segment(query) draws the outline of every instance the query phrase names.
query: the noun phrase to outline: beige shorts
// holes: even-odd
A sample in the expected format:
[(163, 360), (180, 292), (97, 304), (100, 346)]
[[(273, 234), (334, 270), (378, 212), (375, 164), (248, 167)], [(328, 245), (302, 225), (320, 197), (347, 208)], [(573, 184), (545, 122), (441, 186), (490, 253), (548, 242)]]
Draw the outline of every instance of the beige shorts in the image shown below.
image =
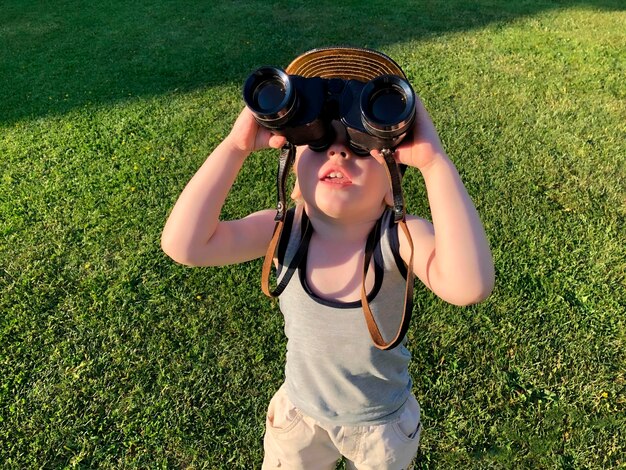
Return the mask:
[(418, 449), (421, 433), (420, 408), (414, 396), (410, 396), (397, 419), (387, 424), (366, 426), (335, 426), (323, 424), (304, 414), (291, 403), (283, 385), (271, 400), (267, 415), (264, 442), (265, 455), (262, 469), (298, 470), (333, 470), (341, 456), (346, 457), (346, 469), (371, 470), (392, 470), (409, 469)]

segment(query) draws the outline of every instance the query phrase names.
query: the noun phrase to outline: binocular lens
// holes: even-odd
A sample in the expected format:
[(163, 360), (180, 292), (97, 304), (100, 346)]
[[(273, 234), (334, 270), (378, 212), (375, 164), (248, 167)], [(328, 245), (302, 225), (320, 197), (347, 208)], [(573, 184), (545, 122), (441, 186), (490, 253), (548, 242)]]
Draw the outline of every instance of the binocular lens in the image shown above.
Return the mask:
[(367, 131), (373, 135), (384, 139), (397, 137), (408, 131), (414, 120), (415, 112), (415, 97), (413, 91), (408, 82), (397, 76), (388, 75), (379, 77), (369, 82), (363, 89), (361, 96), (361, 105), (362, 121)]
[(278, 128), (287, 122), (293, 113), (295, 98), (295, 92), (293, 88), (289, 77), (283, 70), (273, 67), (262, 67), (249, 76), (244, 86), (243, 96), (247, 106), (251, 109), (257, 119), (263, 122), (266, 127), (271, 128)]
[(285, 86), (280, 80), (270, 79), (263, 82), (254, 90), (253, 96), (253, 100), (259, 110), (266, 112), (276, 109), (281, 104), (285, 97)]
[(394, 124), (397, 122), (397, 118), (404, 112), (406, 105), (406, 100), (403, 94), (395, 87), (390, 87), (378, 91), (371, 97), (369, 113), (377, 122), (384, 123)]

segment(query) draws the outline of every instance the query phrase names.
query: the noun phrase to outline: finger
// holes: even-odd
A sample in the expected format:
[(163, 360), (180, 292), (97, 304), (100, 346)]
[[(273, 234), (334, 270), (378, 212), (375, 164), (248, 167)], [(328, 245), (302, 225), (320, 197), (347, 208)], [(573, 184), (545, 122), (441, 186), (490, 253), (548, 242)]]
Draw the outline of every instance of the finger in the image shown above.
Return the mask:
[(287, 139), (283, 136), (277, 135), (272, 134), (274, 135), (271, 135), (268, 142), (270, 147), (275, 148), (279, 148), (286, 144)]

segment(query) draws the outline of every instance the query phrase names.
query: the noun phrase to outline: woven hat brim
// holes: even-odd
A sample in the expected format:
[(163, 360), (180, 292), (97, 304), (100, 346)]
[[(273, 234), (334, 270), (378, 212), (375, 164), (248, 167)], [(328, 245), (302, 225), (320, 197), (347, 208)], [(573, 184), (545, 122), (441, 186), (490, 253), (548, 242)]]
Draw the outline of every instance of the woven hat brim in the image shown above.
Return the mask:
[(406, 78), (404, 73), (397, 63), (384, 54), (370, 49), (347, 47), (331, 47), (315, 49), (306, 52), (293, 60), (286, 70), (287, 74), (308, 77), (337, 78), (348, 80), (352, 79), (367, 82), (381, 75), (394, 75)]

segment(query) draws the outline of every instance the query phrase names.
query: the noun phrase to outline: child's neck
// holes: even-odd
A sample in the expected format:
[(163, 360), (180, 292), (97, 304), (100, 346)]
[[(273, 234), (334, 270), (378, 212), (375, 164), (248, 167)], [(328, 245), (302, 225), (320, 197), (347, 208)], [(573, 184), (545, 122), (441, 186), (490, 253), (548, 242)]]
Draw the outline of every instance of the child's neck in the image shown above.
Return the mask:
[(313, 227), (315, 236), (321, 241), (352, 243), (351, 242), (364, 242), (384, 210), (384, 205), (379, 211), (374, 211), (370, 214), (359, 214), (358, 216), (350, 218), (333, 218), (308, 207), (305, 203), (305, 209), (308, 217)]
[[(384, 210), (384, 205), (377, 211), (352, 217), (333, 218), (305, 205), (305, 209), (313, 228), (313, 232), (308, 249), (309, 256), (307, 260), (306, 275), (308, 286), (318, 296), (328, 300), (344, 302), (352, 302), (357, 301), (361, 298), (363, 260), (367, 238)], [(374, 288), (374, 276), (367, 276), (365, 285), (368, 292)], [(370, 274), (375, 271), (370, 268)]]

